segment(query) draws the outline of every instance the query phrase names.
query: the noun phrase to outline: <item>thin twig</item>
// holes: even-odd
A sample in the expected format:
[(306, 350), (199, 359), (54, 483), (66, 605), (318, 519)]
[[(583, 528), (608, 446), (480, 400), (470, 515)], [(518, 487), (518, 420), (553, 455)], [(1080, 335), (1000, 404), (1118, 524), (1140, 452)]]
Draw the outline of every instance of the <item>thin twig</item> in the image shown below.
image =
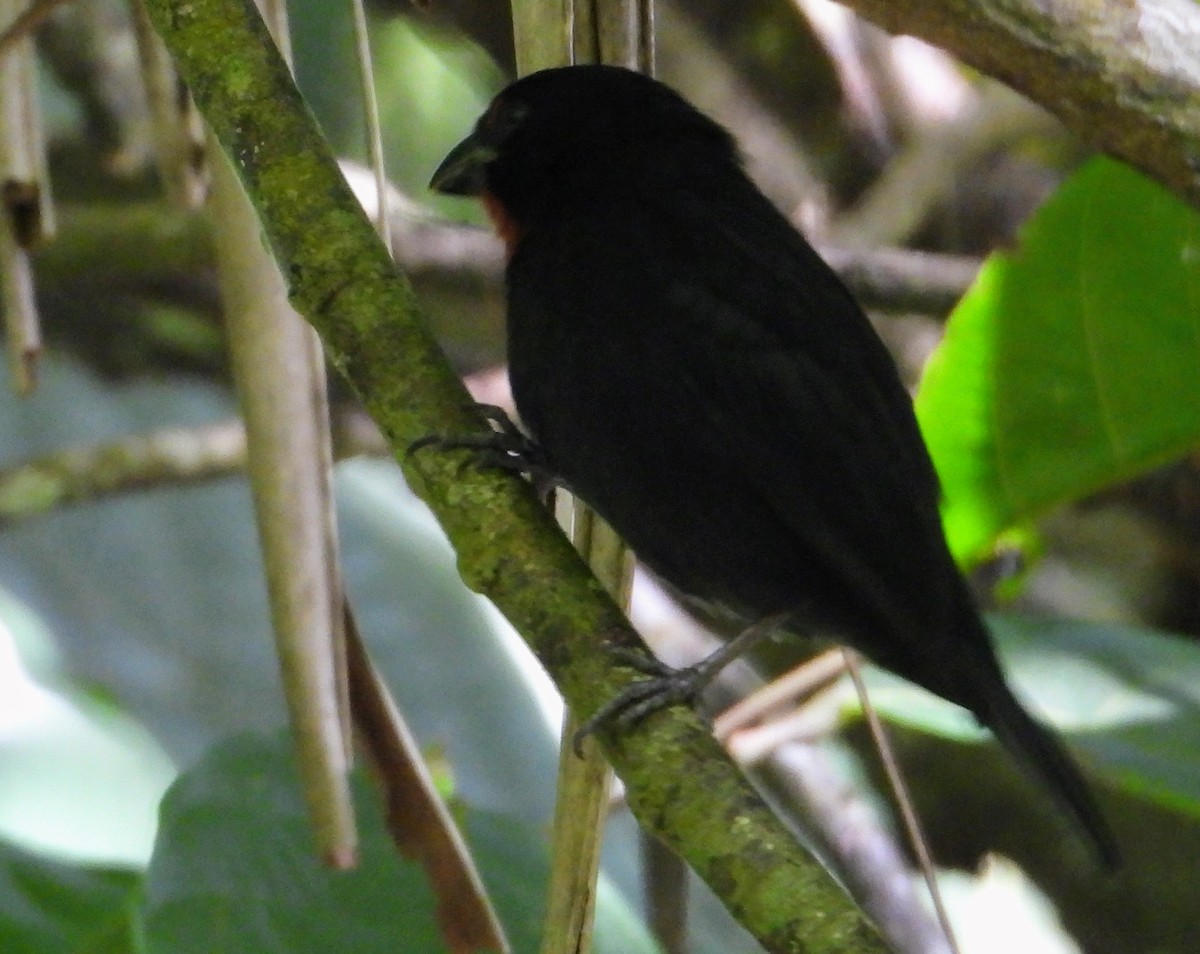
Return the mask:
[(923, 128), (891, 162), (856, 205), (833, 223), (828, 236), (842, 246), (873, 247), (905, 243), (925, 221), (929, 214), (967, 170), (976, 165), (983, 156), (1024, 138), (1061, 136), (1061, 127), (1055, 118), (998, 83), (987, 83), (975, 104), (953, 120)]
[(378, 199), (375, 218), (377, 231), (391, 254), (392, 248), (389, 225), (388, 185), (383, 148), (380, 116), (367, 20), (363, 0), (352, 0), (351, 5), (353, 11), (356, 57), (359, 72), (360, 92), (366, 125), (368, 150)]
[[(61, 227), (56, 241), (35, 251), (34, 261), (40, 275), (61, 279), (87, 274), (100, 282), (143, 281), (163, 273), (184, 274), (212, 266), (212, 253), (205, 223), (197, 217), (159, 202), (123, 205), (67, 205), (60, 209)], [(822, 243), (816, 247), (866, 308), (889, 312), (912, 312), (940, 316), (947, 314), (969, 287), (983, 262), (979, 258), (884, 247), (856, 249)], [(488, 230), (432, 218), (405, 195), (389, 185), (390, 229), (397, 261), (412, 277), (466, 287), (498, 289), (503, 281), (504, 265), (502, 247)], [(373, 175), (363, 167), (343, 162), (343, 170), (370, 213), (375, 214)]]
[[(57, 451), (0, 469), (0, 528), (13, 521), (41, 515), (66, 506), (93, 502), (146, 489), (189, 486), (244, 473), (246, 464), (245, 430), (240, 420), (229, 420), (196, 427), (165, 429), (83, 447)], [(383, 457), (390, 455), (385, 441), (363, 413), (339, 413), (334, 420), (334, 448), (337, 459), (366, 454)]]
[(207, 185), (203, 160), (203, 129), (189, 95), (182, 89), (165, 47), (150, 23), (143, 0), (132, 0), (130, 8), (143, 86), (146, 91), (153, 131), (155, 160), (161, 182), (169, 200), (184, 209), (198, 209), (203, 202)]
[(866, 685), (862, 677), (861, 664), (857, 653), (850, 649), (842, 648), (846, 668), (855, 686), (868, 727), (875, 744), (901, 814), (906, 831), (919, 863), (938, 920), (946, 936), (946, 940), (954, 954), (960, 954), (960, 949), (938, 885), (933, 861), (923, 827), (914, 806), (903, 774), (883, 724), (869, 698)]
[(215, 147), (210, 208), (218, 233), (217, 252), (231, 367), (247, 432), (248, 469), (270, 601), (272, 629), (304, 786), (321, 855), (332, 867), (349, 868), (357, 862), (357, 836), (348, 778), (352, 758), (342, 630), (341, 584), (332, 507), (331, 459), (324, 363), (318, 339), (290, 308), (283, 280), (257, 234), (253, 212), (225, 157)]
[[(36, 59), (32, 38), (25, 31), (14, 34), (9, 55), (0, 58), (0, 207), (0, 309), (3, 313), (13, 390), (27, 396), (36, 386), (37, 364), (42, 348), (42, 336), (30, 265), (30, 251), (54, 233), (54, 220), (47, 166), (45, 133), (38, 101)], [(0, 20), (14, 10), (17, 0), (0, 1)]]
[(10, 372), (13, 390), (21, 396), (30, 394), (35, 388), (38, 359), (42, 350), (42, 340), (29, 253), (18, 241), (13, 224), (13, 218), (8, 209), (0, 206), (0, 308), (3, 312)]
[[(611, 769), (594, 737), (585, 738), (577, 750), (575, 742), (581, 723), (569, 707), (565, 710), (560, 743), (555, 806), (551, 845), (551, 870), (540, 954), (569, 954), (591, 950), (601, 851), (613, 780)], [(584, 505), (566, 493), (556, 494), (556, 515), (575, 546), (616, 601), (628, 611), (633, 579), (631, 555), (612, 529)]]
[(343, 604), (352, 718), (361, 742), (383, 788), (387, 828), (400, 852), (422, 863), (437, 898), (437, 920), (450, 951), (510, 951), (502, 927), (490, 903), (481, 880), (455, 822), (439, 796), (416, 743), (386, 685), (371, 661), (348, 602)]
[(687, 929), (688, 911), (687, 899), (688, 871), (686, 864), (668, 848), (643, 830), (639, 830), (639, 842), (646, 920), (653, 936), (665, 954), (688, 954), (689, 949)]
[(727, 709), (714, 720), (714, 733), (723, 743), (734, 733), (758, 721), (787, 704), (801, 701), (840, 677), (845, 671), (845, 660), (838, 650), (831, 649), (774, 679)]

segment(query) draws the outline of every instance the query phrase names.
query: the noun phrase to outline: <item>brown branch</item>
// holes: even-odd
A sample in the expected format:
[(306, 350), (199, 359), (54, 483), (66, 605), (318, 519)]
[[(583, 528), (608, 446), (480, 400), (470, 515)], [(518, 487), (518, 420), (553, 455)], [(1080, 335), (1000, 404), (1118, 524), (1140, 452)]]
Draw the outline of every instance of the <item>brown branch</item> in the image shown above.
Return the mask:
[[(192, 485), (246, 472), (246, 434), (240, 421), (231, 420), (188, 429), (167, 429), (85, 447), (57, 451), (0, 470), (0, 526), (59, 508), (151, 488)], [(366, 454), (381, 456), (389, 452), (377, 429), (360, 413), (343, 413), (334, 416), (334, 447), (337, 458)]]
[(1117, 0), (927, 0), (839, 0), (890, 32), (911, 34), (946, 49), (970, 65), (1001, 80), (1058, 116), (1079, 137), (1151, 176), (1193, 206), (1200, 207), (1200, 67), (1195, 56), (1200, 32), (1200, 6), (1192, 0), (1145, 0), (1136, 4)]
[(822, 245), (818, 249), (866, 309), (896, 312), (916, 312), (939, 316), (948, 314), (971, 285), (982, 264), (981, 260), (972, 257), (923, 252), (896, 248), (861, 250)]
[[(185, 275), (212, 266), (213, 256), (205, 219), (158, 202), (129, 205), (69, 206), (62, 210), (58, 239), (35, 253), (36, 272), (42, 279), (62, 281), (85, 276), (107, 286), (149, 282), (164, 275)], [(982, 263), (976, 258), (891, 248), (856, 249), (822, 243), (818, 248), (866, 308), (945, 315), (966, 291)], [(498, 293), (504, 278), (503, 248), (491, 233), (479, 227), (437, 220), (413, 211), (412, 201), (393, 195), (389, 204), (406, 210), (391, 217), (392, 242), (397, 262), (415, 282), (434, 281), (441, 285), (460, 284)]]
[(358, 737), (368, 755), (384, 794), (386, 826), (400, 852), (420, 862), (435, 890), (438, 925), (451, 952), (507, 951), (504, 933), (493, 912), (466, 847), (429, 774), (418, 745), (369, 656), (348, 603), (343, 603), (351, 708)]

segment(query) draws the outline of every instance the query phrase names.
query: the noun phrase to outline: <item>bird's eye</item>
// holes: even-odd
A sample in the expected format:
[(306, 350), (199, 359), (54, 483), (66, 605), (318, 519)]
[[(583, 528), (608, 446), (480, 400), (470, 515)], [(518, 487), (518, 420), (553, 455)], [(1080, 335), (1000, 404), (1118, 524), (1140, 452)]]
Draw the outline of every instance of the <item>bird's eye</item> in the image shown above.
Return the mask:
[(508, 137), (522, 122), (530, 111), (526, 103), (509, 101), (499, 97), (494, 99), (479, 121), (479, 128), (487, 137), (490, 142), (498, 144)]

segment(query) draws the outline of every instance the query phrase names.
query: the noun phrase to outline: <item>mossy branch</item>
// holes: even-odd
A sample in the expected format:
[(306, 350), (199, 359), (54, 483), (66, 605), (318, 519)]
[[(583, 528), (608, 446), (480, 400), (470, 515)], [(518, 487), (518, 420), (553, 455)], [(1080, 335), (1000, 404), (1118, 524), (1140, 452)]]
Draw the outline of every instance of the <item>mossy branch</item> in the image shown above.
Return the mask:
[[(458, 552), (461, 572), (468, 585), (489, 597), (527, 639), (575, 711), (586, 717), (636, 674), (613, 663), (609, 650), (614, 644), (636, 645), (636, 635), (527, 487), (496, 474), (460, 472), (461, 456), (430, 451), (406, 460), (405, 447), (428, 433), (463, 433), (483, 426), (421, 318), (409, 286), (391, 262), (346, 184), (249, 0), (147, 0), (147, 6), (185, 81), (252, 198), (296, 308), (319, 330), (330, 357), (356, 390), (394, 448), (410, 482), (434, 510)], [(602, 737), (607, 756), (626, 784), (630, 805), (643, 825), (682, 854), (769, 952), (882, 952), (880, 939), (821, 867), (799, 848), (693, 714), (679, 709), (653, 716), (627, 735)]]

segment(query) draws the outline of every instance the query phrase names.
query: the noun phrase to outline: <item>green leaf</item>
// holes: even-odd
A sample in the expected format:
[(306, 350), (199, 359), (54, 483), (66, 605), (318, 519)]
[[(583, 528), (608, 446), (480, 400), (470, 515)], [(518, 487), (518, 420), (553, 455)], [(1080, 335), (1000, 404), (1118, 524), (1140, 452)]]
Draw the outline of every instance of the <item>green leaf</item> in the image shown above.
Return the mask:
[(951, 318), (944, 340), (929, 364), (917, 401), (918, 415), (943, 483), (945, 527), (954, 552), (963, 559), (980, 558), (1000, 533), (1063, 503), (1177, 457), (1200, 442), (1200, 215), (1127, 167), (1103, 158), (1090, 163), (1068, 181), (1025, 226), (1018, 251), (993, 255)]
[[(434, 920), (434, 899), (420, 865), (399, 857), (384, 828), (371, 785), (362, 772), (355, 773), (354, 788), (360, 827), (360, 866), (352, 872), (336, 873), (318, 864), (286, 734), (271, 737), (241, 736), (221, 744), (174, 785), (163, 801), (159, 838), (146, 880), (146, 920), (148, 950), (154, 954), (273, 954), (329, 954), (336, 951), (437, 954), (445, 949)], [(498, 908), (515, 951), (536, 951), (547, 871), (546, 846), (535, 826), (484, 813), (471, 812), (468, 827), (484, 878), (494, 892)], [(643, 930), (605, 887), (598, 922), (598, 951), (650, 954), (654, 949)]]
[(285, 736), (271, 740), (243, 736), (220, 746), (172, 787), (162, 803), (159, 837), (147, 876), (146, 911), (148, 949), (162, 954), (312, 952), (393, 950), (401, 936), (416, 950), (436, 950), (437, 932), (431, 915), (433, 899), (417, 865), (404, 863), (387, 845), (377, 813), (365, 813), (361, 867), (350, 873), (334, 873), (319, 864)]
[(135, 871), (77, 866), (50, 861), (0, 841), (0, 949), (7, 954), (132, 954), (137, 950), (134, 905), (141, 879)]

